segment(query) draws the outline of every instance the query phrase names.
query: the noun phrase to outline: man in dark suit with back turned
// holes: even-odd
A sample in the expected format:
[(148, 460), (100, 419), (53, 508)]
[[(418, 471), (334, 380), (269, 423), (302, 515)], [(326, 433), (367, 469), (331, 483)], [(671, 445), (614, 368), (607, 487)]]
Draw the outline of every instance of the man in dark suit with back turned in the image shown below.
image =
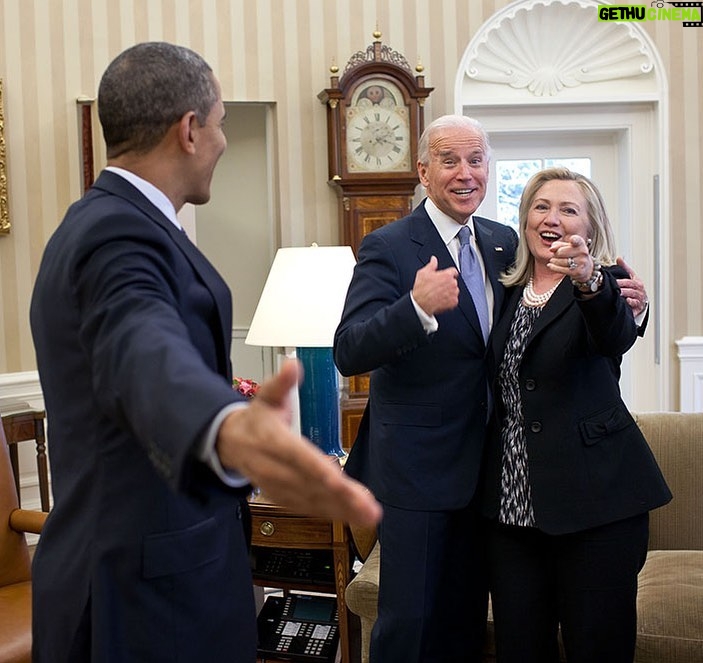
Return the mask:
[(273, 498), (303, 512), (371, 524), (378, 522), (380, 509), (366, 489), (344, 476), (312, 444), (289, 431), (287, 395), (297, 380), (297, 367), (290, 363), (262, 387), (257, 398), (248, 404), (231, 388), (231, 297), (225, 282), (181, 230), (176, 214), (184, 203), (207, 203), (213, 170), (227, 143), (221, 126), (225, 114), (219, 84), (204, 59), (188, 49), (164, 43), (146, 43), (127, 49), (111, 63), (100, 82), (98, 108), (107, 146), (108, 166), (84, 198), (72, 206), (46, 247), (32, 298), (31, 323), (48, 417), (54, 503), (36, 550), (33, 569), (33, 653), (35, 663), (223, 662), (253, 663), (256, 657), (255, 610), (247, 550), (248, 484), (258, 484)]
[[(410, 215), (368, 234), (360, 245), (357, 264), (335, 339), (335, 361), (344, 376), (372, 371), (368, 404), (344, 469), (370, 487), (385, 509), (379, 532), (381, 555), (378, 614), (371, 640), (371, 663), (437, 663), (480, 662), (484, 638), (487, 607), (486, 571), (483, 562), (483, 539), (475, 498), (489, 408), (485, 360), (487, 335), (503, 309), (504, 289), (497, 278), (514, 260), (517, 234), (507, 226), (473, 215), (485, 196), (490, 152), (488, 137), (479, 123), (464, 116), (443, 116), (428, 125), (418, 146), (418, 175), (428, 197)], [(633, 277), (620, 285), (632, 306), (645, 298), (641, 282)], [(464, 278), (477, 269), (479, 286), (472, 295)]]

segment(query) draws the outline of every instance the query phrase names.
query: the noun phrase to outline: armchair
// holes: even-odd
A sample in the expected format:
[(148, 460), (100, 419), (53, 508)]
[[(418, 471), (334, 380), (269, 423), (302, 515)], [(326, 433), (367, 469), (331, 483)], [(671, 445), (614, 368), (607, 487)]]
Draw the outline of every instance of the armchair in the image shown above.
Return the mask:
[(18, 508), (18, 499), (7, 444), (2, 426), (0, 426), (0, 663), (31, 663), (31, 569), (30, 556), (24, 532), (40, 533), (47, 514), (43, 512), (26, 511)]

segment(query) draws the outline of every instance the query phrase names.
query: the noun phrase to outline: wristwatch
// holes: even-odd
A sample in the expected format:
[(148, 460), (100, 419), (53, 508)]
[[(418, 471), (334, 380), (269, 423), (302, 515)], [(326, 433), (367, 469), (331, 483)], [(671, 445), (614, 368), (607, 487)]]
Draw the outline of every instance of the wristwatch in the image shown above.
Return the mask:
[(572, 284), (580, 291), (584, 293), (596, 293), (602, 287), (603, 279), (603, 275), (600, 263), (594, 262), (593, 272), (587, 281), (583, 282), (572, 279)]

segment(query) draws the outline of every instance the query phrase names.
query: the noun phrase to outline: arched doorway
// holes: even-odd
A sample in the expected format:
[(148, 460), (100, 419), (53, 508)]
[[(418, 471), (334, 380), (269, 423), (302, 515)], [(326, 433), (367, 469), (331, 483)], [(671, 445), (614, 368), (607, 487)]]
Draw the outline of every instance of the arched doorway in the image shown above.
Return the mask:
[(615, 226), (619, 251), (644, 280), (651, 300), (650, 319), (646, 334), (625, 357), (621, 385), (624, 398), (632, 410), (671, 409), (668, 355), (660, 349), (669, 345), (668, 318), (669, 297), (662, 285), (662, 274), (667, 273), (668, 225), (662, 212), (668, 208), (666, 129), (668, 123), (667, 84), (660, 58), (649, 37), (634, 23), (600, 23), (597, 16), (597, 3), (590, 0), (518, 0), (497, 13), (481, 27), (467, 47), (458, 69), (455, 88), (456, 112), (478, 118), (489, 132), (493, 148), (492, 187), (480, 212), (501, 220), (499, 169), (534, 161), (541, 168), (549, 158), (588, 161), (591, 176), (601, 189)]

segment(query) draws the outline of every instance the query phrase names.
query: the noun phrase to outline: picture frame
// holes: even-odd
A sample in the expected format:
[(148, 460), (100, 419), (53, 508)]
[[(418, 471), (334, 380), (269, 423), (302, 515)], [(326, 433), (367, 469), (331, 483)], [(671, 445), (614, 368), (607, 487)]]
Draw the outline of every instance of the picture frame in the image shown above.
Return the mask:
[(0, 235), (9, 234), (11, 227), (9, 213), (6, 158), (6, 148), (4, 134), (3, 88), (3, 82), (0, 78)]
[(77, 101), (79, 128), (79, 137), (80, 141), (82, 194), (85, 194), (91, 187), (95, 178), (94, 170), (93, 121), (94, 99), (86, 97), (79, 97)]

